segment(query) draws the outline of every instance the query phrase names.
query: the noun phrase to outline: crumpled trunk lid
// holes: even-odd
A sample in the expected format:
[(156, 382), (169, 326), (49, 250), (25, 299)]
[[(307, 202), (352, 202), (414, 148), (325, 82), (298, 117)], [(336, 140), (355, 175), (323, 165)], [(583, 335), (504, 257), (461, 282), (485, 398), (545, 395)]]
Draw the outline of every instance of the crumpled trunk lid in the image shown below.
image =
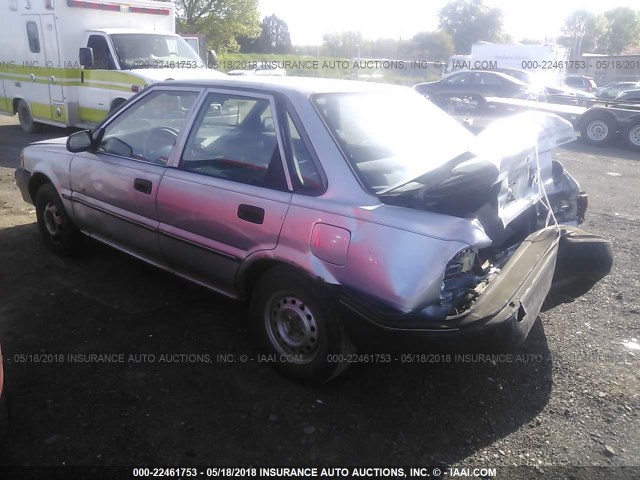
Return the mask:
[(526, 112), (495, 121), (477, 136), (478, 143), (476, 153), (494, 163), (498, 171), (495, 183), (497, 198), (497, 212), (503, 227), (510, 223), (530, 207), (540, 201), (543, 195), (540, 186), (540, 182), (552, 177), (552, 161), (551, 150), (558, 146), (576, 140), (576, 134), (571, 123), (554, 114), (538, 112)]

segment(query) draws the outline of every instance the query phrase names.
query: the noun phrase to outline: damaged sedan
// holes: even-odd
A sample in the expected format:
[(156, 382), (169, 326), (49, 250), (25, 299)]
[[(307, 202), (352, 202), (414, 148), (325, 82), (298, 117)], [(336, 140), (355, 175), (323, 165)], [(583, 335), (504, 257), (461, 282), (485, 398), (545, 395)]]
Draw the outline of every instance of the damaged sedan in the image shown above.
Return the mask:
[(38, 225), (45, 244), (56, 255), (74, 254), (84, 234), (224, 295), (250, 302), (250, 321), (264, 353), (280, 360), (273, 364), (291, 379), (321, 381), (334, 377), (348, 364), (338, 360), (360, 348), (389, 345), (398, 338), (426, 345), (514, 346), (524, 341), (552, 288), (573, 295), (584, 293), (610, 270), (612, 259), (610, 243), (579, 229), (587, 208), (587, 197), (573, 177), (551, 155), (552, 148), (575, 139), (572, 126), (555, 115), (530, 113), (499, 121), (476, 136), (410, 88), (347, 81), (293, 78), (249, 78), (196, 82), (170, 82), (147, 87), (92, 131), (79, 131), (69, 137), (34, 143), (25, 149), (15, 178), (25, 200), (35, 205)]

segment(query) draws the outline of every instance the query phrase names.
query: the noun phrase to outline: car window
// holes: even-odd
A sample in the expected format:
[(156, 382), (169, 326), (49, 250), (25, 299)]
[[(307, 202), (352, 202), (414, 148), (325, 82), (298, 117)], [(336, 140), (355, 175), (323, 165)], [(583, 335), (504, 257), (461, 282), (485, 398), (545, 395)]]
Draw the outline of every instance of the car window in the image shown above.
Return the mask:
[(473, 84), (478, 85), (492, 85), (497, 86), (502, 85), (502, 79), (496, 75), (493, 75), (489, 73), (475, 73), (473, 80)]
[(99, 152), (160, 164), (166, 164), (172, 152), (179, 134), (183, 127), (186, 117), (198, 94), (197, 92), (171, 91), (155, 91), (128, 108), (106, 126), (98, 148)]
[(456, 74), (446, 78), (442, 81), (444, 82), (451, 85), (464, 85), (470, 83), (470, 75), (467, 73), (463, 73), (459, 74)]
[(323, 184), (322, 177), (316, 165), (304, 139), (289, 112), (287, 112), (286, 117), (287, 121), (285, 130), (286, 142), (290, 147), (292, 164), (290, 170), (293, 185), (296, 192), (308, 194), (315, 194), (323, 192)]
[[(378, 193), (403, 185), (429, 171), (438, 168), (446, 162), (468, 152), (475, 142), (475, 136), (453, 118), (414, 91), (399, 89), (391, 93), (384, 92), (340, 93), (318, 94), (312, 96), (312, 102), (323, 119), (332, 136), (359, 178), (366, 187)], [(385, 102), (402, 112), (401, 116), (391, 115), (379, 106)], [(452, 143), (441, 139), (456, 138)]]
[(38, 27), (36, 23), (32, 21), (27, 21), (26, 26), (30, 51), (33, 53), (40, 53), (40, 42), (39, 38)]
[(578, 78), (572, 77), (568, 77), (565, 83), (570, 86), (582, 86), (582, 81)]
[(100, 35), (91, 35), (88, 40), (87, 44), (88, 48), (92, 48), (94, 57), (94, 63), (90, 68), (97, 69), (107, 69), (112, 70), (116, 68), (108, 46), (106, 38)]
[(184, 170), (243, 183), (281, 190), (288, 190), (279, 146), (274, 126), (273, 113), (269, 99), (229, 94), (212, 93), (208, 95), (192, 129), (181, 160), (180, 168)]

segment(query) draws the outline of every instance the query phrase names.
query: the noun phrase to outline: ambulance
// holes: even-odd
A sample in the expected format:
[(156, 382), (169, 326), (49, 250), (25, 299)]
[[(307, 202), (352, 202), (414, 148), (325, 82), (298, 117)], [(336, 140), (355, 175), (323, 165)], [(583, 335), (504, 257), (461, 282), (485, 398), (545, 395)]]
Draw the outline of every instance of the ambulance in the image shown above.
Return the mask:
[(173, 2), (164, 2), (152, 0), (133, 0), (126, 2), (91, 0), (0, 0), (0, 114), (18, 115), (21, 127), (26, 132), (33, 133), (39, 131), (43, 124), (65, 127), (72, 126), (90, 128), (144, 87), (157, 81), (220, 78), (226, 75), (208, 68), (198, 55), (183, 38), (175, 34), (175, 11)]

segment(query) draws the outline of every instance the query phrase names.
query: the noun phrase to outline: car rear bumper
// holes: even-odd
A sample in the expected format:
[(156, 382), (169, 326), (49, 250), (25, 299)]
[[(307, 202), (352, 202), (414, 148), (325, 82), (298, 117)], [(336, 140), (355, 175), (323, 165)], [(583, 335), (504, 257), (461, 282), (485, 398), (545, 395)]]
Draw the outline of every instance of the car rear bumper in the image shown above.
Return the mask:
[(34, 200), (31, 198), (28, 185), (31, 177), (31, 173), (22, 167), (18, 167), (15, 172), (15, 180), (24, 201), (31, 204), (34, 204)]
[(397, 347), (421, 350), (439, 348), (464, 351), (481, 349), (491, 350), (515, 347), (524, 341), (537, 318), (553, 282), (560, 240), (560, 235), (554, 226), (534, 233), (528, 237), (514, 253), (498, 275), (484, 291), (465, 316), (452, 320), (439, 320), (420, 313), (400, 314), (386, 311), (357, 295), (342, 294), (339, 301), (344, 313), (345, 327), (355, 342), (361, 346), (397, 350)]

